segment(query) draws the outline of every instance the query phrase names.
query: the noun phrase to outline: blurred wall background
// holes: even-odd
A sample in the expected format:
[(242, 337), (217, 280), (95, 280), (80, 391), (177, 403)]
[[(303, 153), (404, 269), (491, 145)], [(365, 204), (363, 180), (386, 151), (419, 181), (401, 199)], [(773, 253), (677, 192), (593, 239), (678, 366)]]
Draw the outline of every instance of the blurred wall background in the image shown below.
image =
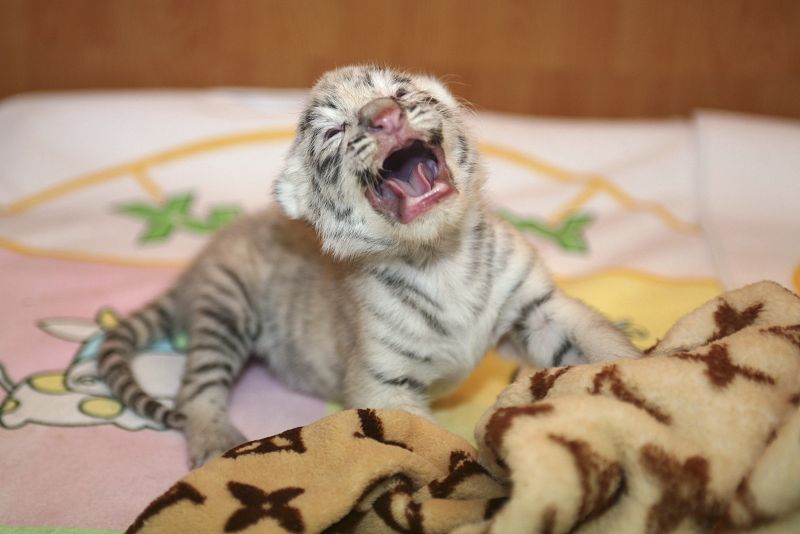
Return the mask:
[(456, 93), (483, 109), (566, 116), (628, 117), (684, 115), (701, 106), (800, 117), (800, 0), (401, 0), (0, 0), (0, 97), (24, 91), (100, 88), (242, 86), (307, 87), (327, 68), (355, 62), (378, 62), (444, 76)]

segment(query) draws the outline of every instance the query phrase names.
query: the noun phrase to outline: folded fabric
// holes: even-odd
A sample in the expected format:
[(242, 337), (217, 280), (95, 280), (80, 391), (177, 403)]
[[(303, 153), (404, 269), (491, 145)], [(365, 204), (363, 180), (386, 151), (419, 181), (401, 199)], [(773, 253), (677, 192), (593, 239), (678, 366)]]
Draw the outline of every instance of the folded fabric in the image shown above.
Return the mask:
[(721, 295), (679, 320), (645, 358), (525, 372), (502, 393), (476, 426), (477, 448), (425, 420), (402, 412), (363, 409), (340, 412), (310, 425), (239, 446), (182, 479), (149, 505), (129, 528), (129, 532), (275, 532), (542, 533), (800, 532), (800, 298), (775, 283), (759, 283)]

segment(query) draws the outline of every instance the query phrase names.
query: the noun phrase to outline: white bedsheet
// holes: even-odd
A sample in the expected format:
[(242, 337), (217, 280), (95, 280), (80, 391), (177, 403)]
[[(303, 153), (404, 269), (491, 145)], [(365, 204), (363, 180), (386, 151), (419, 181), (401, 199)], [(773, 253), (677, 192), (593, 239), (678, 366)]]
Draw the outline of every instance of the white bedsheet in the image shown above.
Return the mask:
[[(289, 144), (304, 96), (303, 91), (204, 90), (23, 95), (0, 102), (0, 467), (0, 525), (123, 529), (148, 502), (186, 471), (182, 437), (155, 429), (120, 406), (92, 378), (97, 342), (117, 316), (143, 303), (165, 288), (216, 227), (237, 214), (270, 203), (270, 186)], [(472, 120), (490, 175), (487, 192), (495, 206), (515, 219), (541, 251), (560, 285), (597, 306), (623, 327), (642, 348), (652, 344), (675, 319), (722, 290), (770, 278), (796, 291), (800, 290), (800, 126), (798, 122), (703, 111), (686, 120), (634, 121), (576, 121), (480, 113)], [(334, 407), (284, 388), (257, 367), (247, 372), (233, 395), (232, 417), (251, 439), (312, 422)], [(507, 382), (513, 365), (491, 355), (459, 393), (436, 407), (436, 417), (450, 429), (469, 437), (475, 419)], [(151, 347), (140, 378), (156, 389), (175, 390), (178, 376), (147, 365), (164, 361), (168, 368), (179, 369), (182, 361), (174, 346)]]

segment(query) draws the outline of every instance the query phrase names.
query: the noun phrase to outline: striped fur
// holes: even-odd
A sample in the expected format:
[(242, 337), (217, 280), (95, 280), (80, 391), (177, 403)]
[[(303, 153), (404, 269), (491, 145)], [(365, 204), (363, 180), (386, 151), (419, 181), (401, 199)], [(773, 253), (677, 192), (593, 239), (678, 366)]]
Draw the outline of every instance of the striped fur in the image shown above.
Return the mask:
[[(555, 288), (540, 259), (524, 237), (489, 212), (481, 194), (484, 175), (476, 147), (465, 124), (463, 109), (438, 80), (375, 67), (349, 67), (326, 74), (314, 88), (283, 170), (274, 187), (280, 210), (274, 207), (232, 223), (217, 235), (166, 295), (125, 319), (108, 335), (101, 350), (100, 372), (116, 396), (137, 412), (186, 433), (191, 461), (196, 465), (245, 439), (228, 421), (226, 410), (229, 391), (250, 356), (264, 361), (276, 376), (293, 387), (356, 407), (392, 407), (427, 416), (429, 394), (454, 388), (474, 367), (488, 348), (507, 340), (531, 363), (548, 367), (638, 354), (625, 337), (598, 313)], [(375, 210), (364, 193), (380, 181), (380, 143), (358, 114), (362, 107), (380, 97), (390, 97), (400, 106), (404, 119), (430, 146), (440, 146), (456, 192), (405, 225)], [(178, 331), (186, 331), (190, 338), (185, 376), (173, 411), (147, 396), (136, 383), (128, 363), (132, 355), (153, 340)]]

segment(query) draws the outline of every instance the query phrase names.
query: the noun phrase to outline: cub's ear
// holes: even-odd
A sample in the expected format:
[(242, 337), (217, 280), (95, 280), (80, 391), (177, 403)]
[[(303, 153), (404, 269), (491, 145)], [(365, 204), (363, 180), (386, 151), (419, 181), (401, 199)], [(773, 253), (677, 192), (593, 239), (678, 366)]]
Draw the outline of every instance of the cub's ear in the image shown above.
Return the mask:
[(300, 160), (294, 155), (294, 146), (287, 160), (285, 167), (275, 182), (273, 188), (274, 197), (284, 211), (290, 218), (299, 219), (304, 217), (310, 202), (309, 195), (309, 181), (306, 170)]

